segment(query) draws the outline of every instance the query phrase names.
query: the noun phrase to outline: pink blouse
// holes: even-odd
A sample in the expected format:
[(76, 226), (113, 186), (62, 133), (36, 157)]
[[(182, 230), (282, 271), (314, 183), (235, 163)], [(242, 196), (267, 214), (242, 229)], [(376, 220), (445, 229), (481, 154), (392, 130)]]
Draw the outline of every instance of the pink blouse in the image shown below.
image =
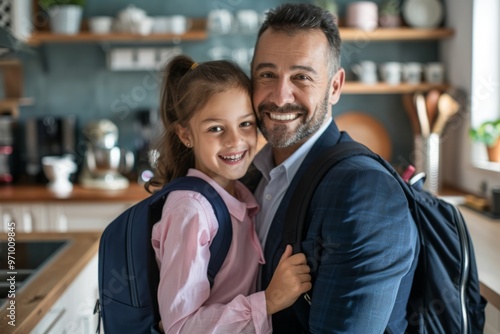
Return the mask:
[(198, 170), (190, 169), (187, 175), (199, 177), (209, 182), (221, 196), (228, 208), (232, 220), (233, 238), (227, 257), (216, 277), (211, 290), (207, 276), (207, 271), (210, 255), (209, 246), (218, 229), (218, 223), (210, 203), (196, 191), (175, 191), (169, 195), (164, 206), (161, 220), (153, 226), (152, 242), (160, 270), (160, 281), (158, 291), (159, 309), (165, 333), (272, 333), (271, 317), (267, 316), (265, 297), (264, 292), (256, 292), (256, 282), (259, 266), (264, 263), (263, 253), (254, 227), (254, 217), (258, 210), (257, 202), (249, 190), (241, 183), (236, 183), (236, 198), (232, 196), (213, 180)]

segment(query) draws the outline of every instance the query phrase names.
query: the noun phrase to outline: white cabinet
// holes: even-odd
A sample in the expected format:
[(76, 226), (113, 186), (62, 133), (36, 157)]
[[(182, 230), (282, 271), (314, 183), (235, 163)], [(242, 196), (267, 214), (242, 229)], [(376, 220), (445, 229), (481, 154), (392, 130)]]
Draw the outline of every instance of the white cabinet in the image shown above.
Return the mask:
[(51, 231), (64, 232), (102, 230), (115, 218), (134, 203), (128, 202), (72, 202), (68, 203), (52, 202), (39, 202), (31, 203), (18, 203), (0, 204), (1, 230), (6, 233), (9, 222), (15, 221), (17, 232), (42, 232)]
[(16, 231), (21, 232), (33, 232), (34, 230), (43, 231), (48, 230), (47, 211), (48, 208), (42, 204), (27, 204), (16, 203), (12, 204), (4, 204), (0, 205), (0, 214), (2, 227), (2, 231), (6, 233), (8, 224), (13, 220), (16, 224)]
[(91, 334), (95, 333), (97, 326), (98, 316), (93, 314), (94, 306), (98, 296), (98, 258), (96, 254), (93, 258), (80, 273), (37, 325), (31, 333), (36, 334), (42, 333), (57, 334), (61, 333), (84, 334)]
[(51, 211), (54, 217), (52, 219), (57, 222), (56, 230), (60, 231), (83, 231), (102, 230), (115, 218), (121, 213), (134, 204), (132, 203), (123, 202), (121, 203), (104, 203), (83, 203), (57, 204), (52, 206)]

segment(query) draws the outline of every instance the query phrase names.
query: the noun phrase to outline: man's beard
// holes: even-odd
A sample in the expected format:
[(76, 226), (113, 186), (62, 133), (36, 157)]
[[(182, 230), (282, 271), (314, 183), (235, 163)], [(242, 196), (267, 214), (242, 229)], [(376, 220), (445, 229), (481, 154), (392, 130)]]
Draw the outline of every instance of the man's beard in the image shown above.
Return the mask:
[[(328, 103), (329, 97), (327, 94), (320, 105), (318, 105), (312, 117), (309, 121), (305, 120), (300, 124), (296, 130), (290, 131), (287, 124), (274, 124), (270, 129), (265, 127), (263, 120), (264, 116), (259, 117), (259, 128), (263, 135), (271, 146), (277, 148), (285, 148), (295, 145), (314, 134), (323, 124), (328, 114)], [(259, 114), (262, 115), (264, 109), (266, 112), (287, 113), (297, 111), (302, 113), (301, 117), (308, 114), (307, 108), (301, 105), (296, 105), (288, 104), (280, 108), (273, 104), (265, 104), (260, 106), (259, 107)]]

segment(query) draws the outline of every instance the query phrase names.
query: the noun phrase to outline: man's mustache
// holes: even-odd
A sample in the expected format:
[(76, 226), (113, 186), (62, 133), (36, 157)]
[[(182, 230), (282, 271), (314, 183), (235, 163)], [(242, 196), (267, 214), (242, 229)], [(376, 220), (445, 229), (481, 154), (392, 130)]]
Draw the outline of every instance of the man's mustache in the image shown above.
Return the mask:
[(258, 107), (259, 112), (267, 111), (268, 112), (281, 113), (300, 112), (307, 113), (307, 108), (301, 105), (291, 104), (287, 104), (279, 108), (276, 104), (272, 103), (264, 103), (266, 104), (262, 104)]

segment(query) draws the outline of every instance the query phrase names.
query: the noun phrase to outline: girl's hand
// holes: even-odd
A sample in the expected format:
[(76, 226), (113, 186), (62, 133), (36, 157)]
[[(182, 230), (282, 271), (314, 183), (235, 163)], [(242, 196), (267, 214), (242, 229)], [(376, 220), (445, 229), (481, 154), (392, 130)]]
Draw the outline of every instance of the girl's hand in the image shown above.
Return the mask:
[(270, 283), (265, 291), (267, 310), (269, 316), (292, 305), (298, 298), (302, 294), (308, 291), (312, 288), (311, 277), (309, 273), (310, 269), (307, 263), (305, 255), (302, 253), (292, 255), (292, 246), (288, 244), (274, 273)]

